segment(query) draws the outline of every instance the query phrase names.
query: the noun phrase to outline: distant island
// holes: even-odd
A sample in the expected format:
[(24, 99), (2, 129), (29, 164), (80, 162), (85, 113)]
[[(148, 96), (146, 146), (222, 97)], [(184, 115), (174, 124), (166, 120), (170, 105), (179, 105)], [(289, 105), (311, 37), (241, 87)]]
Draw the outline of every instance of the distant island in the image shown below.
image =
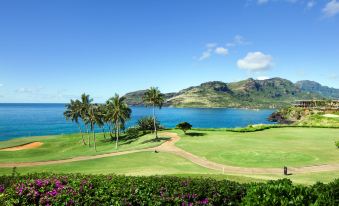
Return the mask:
[[(256, 80), (251, 78), (236, 82), (227, 83), (219, 81), (212, 81), (200, 84), (199, 86), (193, 86), (182, 90), (178, 92), (168, 93), (164, 94), (166, 99), (165, 106), (182, 107), (207, 108), (247, 108), (251, 109), (258, 108), (280, 108), (291, 105), (292, 101), (303, 99), (307, 100), (312, 99), (339, 99), (339, 89), (332, 88), (325, 86), (313, 81), (305, 80), (294, 83), (286, 79), (280, 78), (279, 77), (265, 80)], [(125, 96), (128, 104), (133, 106), (142, 105), (142, 97), (146, 89), (128, 93)]]

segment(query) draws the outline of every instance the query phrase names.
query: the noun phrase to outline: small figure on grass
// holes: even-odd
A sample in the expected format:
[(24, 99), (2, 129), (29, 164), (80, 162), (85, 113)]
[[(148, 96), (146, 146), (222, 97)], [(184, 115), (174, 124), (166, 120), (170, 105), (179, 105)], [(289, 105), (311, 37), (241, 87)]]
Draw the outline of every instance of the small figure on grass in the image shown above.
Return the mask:
[(284, 175), (288, 175), (288, 169), (285, 165), (284, 168)]

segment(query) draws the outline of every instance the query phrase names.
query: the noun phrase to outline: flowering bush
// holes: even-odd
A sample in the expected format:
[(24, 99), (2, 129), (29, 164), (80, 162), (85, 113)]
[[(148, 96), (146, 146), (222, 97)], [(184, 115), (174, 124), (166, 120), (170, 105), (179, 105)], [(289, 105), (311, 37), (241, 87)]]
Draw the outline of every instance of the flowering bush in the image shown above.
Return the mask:
[(242, 204), (261, 205), (293, 204), (306, 205), (317, 203), (322, 203), (322, 205), (337, 205), (338, 201), (339, 187), (339, 179), (327, 185), (319, 183), (313, 186), (295, 186), (288, 180), (271, 181), (267, 183), (260, 183), (242, 184), (225, 180), (219, 181), (212, 179), (197, 179), (173, 177), (168, 176), (162, 177), (155, 176), (151, 177), (131, 177), (111, 175), (93, 175), (71, 174), (64, 175), (44, 174), (30, 174), (30, 175), (11, 177), (13, 176), (0, 176), (0, 205), (63, 205), (67, 206), (78, 205), (179, 205), (183, 206), (200, 205), (238, 205)]

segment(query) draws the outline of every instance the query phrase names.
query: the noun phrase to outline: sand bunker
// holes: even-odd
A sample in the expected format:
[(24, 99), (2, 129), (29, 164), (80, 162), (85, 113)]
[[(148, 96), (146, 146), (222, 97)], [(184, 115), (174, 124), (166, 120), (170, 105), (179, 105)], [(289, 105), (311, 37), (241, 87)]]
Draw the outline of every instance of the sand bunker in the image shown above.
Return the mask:
[(339, 118), (339, 115), (331, 114), (325, 114), (322, 116), (326, 117), (335, 118)]
[(30, 143), (18, 146), (11, 147), (0, 149), (0, 151), (16, 151), (28, 149), (32, 149), (40, 147), (40, 146), (44, 144), (41, 142), (33, 142), (31, 143)]

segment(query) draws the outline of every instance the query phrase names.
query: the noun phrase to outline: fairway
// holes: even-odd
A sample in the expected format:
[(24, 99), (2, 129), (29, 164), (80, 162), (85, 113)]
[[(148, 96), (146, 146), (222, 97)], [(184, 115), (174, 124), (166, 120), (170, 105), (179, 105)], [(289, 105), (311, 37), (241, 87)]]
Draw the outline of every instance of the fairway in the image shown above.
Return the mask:
[[(204, 173), (211, 174), (217, 174), (217, 172), (199, 166), (175, 155), (165, 153), (143, 152), (133, 153), (120, 156), (103, 158), (99, 159), (81, 161), (70, 163), (42, 166), (17, 168), (17, 172), (22, 173), (45, 172), (72, 173), (101, 174), (107, 174), (112, 173), (130, 175), (151, 175), (182, 174), (189, 173), (204, 174)], [(12, 172), (12, 168), (0, 168), (0, 174), (9, 174)]]
[(229, 132), (219, 130), (213, 131), (192, 131), (190, 135), (185, 135), (181, 132), (178, 132), (182, 138), (176, 145), (181, 148), (196, 155), (221, 164), (245, 167), (273, 167), (282, 168), (283, 166), (296, 167), (334, 163), (339, 163), (339, 151), (334, 144), (335, 140), (339, 140), (339, 129), (317, 128), (275, 128), (262, 131), (245, 133)]
[[(43, 161), (65, 159), (80, 156), (89, 156), (107, 153), (130, 150), (134, 150), (152, 147), (159, 145), (167, 139), (166, 137), (160, 138), (158, 142), (154, 140), (154, 135), (150, 134), (142, 136), (136, 139), (127, 140), (122, 138), (120, 140), (118, 150), (115, 149), (115, 141), (111, 142), (107, 139), (105, 139), (102, 133), (97, 134), (97, 153), (93, 147), (93, 140), (91, 140), (91, 146), (89, 149), (88, 145), (82, 145), (81, 136), (80, 134), (57, 135), (25, 138), (18, 138), (8, 141), (0, 142), (0, 148), (10, 147), (36, 141), (44, 143), (40, 148), (17, 151), (0, 151), (0, 163), (13, 162), (28, 162)], [(85, 136), (87, 142), (87, 134)]]
[[(328, 182), (339, 177), (339, 170), (293, 174), (285, 177), (282, 173), (282, 166), (303, 167), (312, 165), (339, 164), (338, 155), (339, 151), (334, 145), (334, 141), (339, 139), (337, 129), (303, 128), (273, 128), (268, 130), (244, 133), (225, 131), (221, 129), (211, 130), (193, 130), (185, 134), (178, 130), (172, 130), (160, 133), (161, 140), (155, 142), (153, 134), (148, 134), (133, 140), (121, 140), (119, 150), (115, 150), (113, 143), (106, 142), (102, 134), (98, 134), (98, 152), (81, 144), (81, 136), (77, 134), (49, 136), (45, 137), (20, 138), (0, 143), (0, 148), (24, 144), (29, 142), (38, 141), (43, 142), (42, 146), (38, 148), (18, 151), (0, 151), (1, 158), (0, 163), (31, 162), (68, 159), (85, 155), (85, 159), (68, 162), (53, 163), (49, 165), (31, 166), (23, 167), (19, 165), (15, 170), (20, 174), (39, 172), (69, 173), (104, 174), (145, 175), (167, 175), (201, 177), (206, 177), (218, 179), (229, 179), (242, 182), (263, 181), (273, 179), (289, 178), (297, 183), (306, 184), (311, 184), (317, 181)], [(277, 168), (279, 173), (242, 173), (241, 168)], [(239, 172), (216, 170), (207, 166), (214, 162), (220, 164), (240, 167)], [(135, 153), (126, 154), (122, 153), (118, 156), (100, 157), (86, 161), (86, 157), (118, 151), (130, 151)], [(14, 168), (0, 168), (0, 174), (11, 174)], [(194, 155), (201, 160), (194, 161), (189, 154)], [(173, 136), (177, 132), (180, 137), (173, 141)], [(138, 151), (145, 148), (154, 148), (149, 151)], [(157, 153), (153, 151), (156, 146), (159, 151)], [(179, 154), (180, 148), (185, 152)], [(172, 141), (166, 141), (171, 137)]]

